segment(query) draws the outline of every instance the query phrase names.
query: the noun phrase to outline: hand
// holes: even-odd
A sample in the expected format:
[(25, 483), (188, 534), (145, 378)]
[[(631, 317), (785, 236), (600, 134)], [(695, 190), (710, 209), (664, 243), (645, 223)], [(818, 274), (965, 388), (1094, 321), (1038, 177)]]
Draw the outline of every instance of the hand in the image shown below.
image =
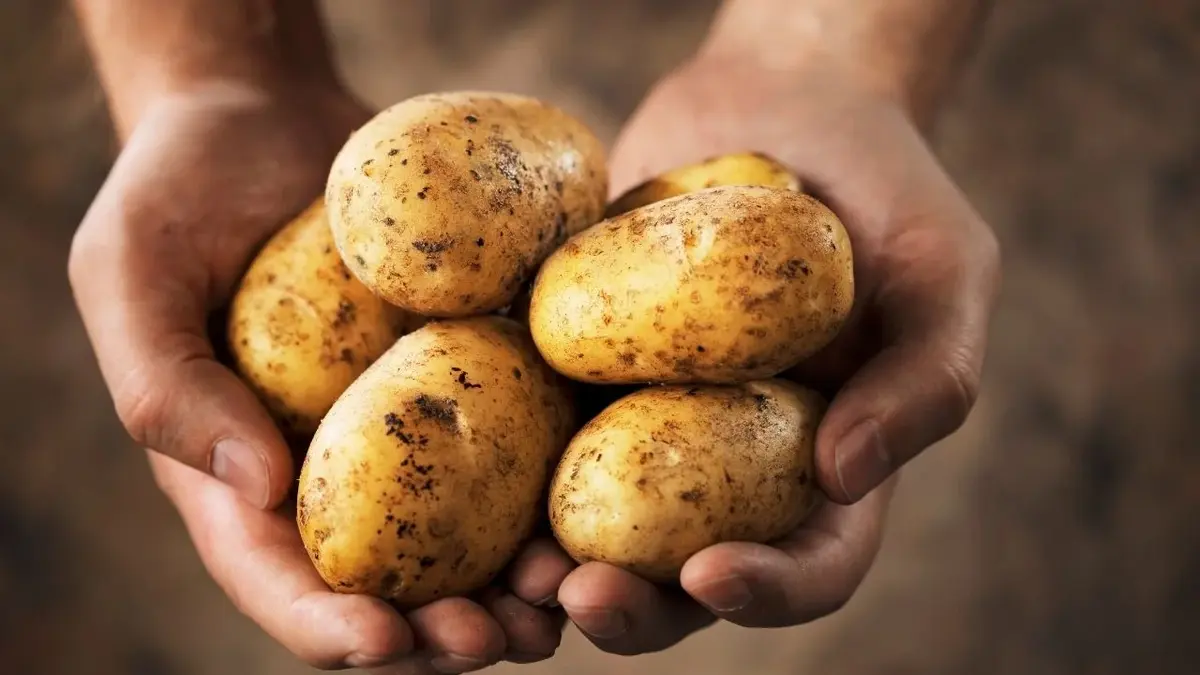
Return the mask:
[(562, 554), (544, 545), (532, 545), (513, 568), (512, 585), (525, 593), (493, 589), (474, 601), (449, 598), (403, 616), (377, 598), (333, 594), (317, 575), (301, 544), (291, 506), (280, 506), (297, 475), (288, 448), (266, 411), (233, 373), (216, 360), (206, 329), (207, 317), (225, 304), (254, 251), (270, 234), (321, 194), (331, 159), (351, 131), (367, 119), (369, 113), (342, 92), (300, 85), (262, 86), (217, 81), (157, 99), (145, 107), (121, 155), (79, 229), (72, 248), (69, 269), (75, 295), (119, 415), (135, 441), (156, 451), (148, 453), (157, 481), (179, 511), (209, 572), (242, 611), (305, 661), (322, 668), (395, 664), (387, 673), (427, 673), (435, 663), (458, 673), (502, 658), (541, 659), (553, 652), (560, 639), (561, 619), (529, 604), (552, 593), (565, 572)]
[(625, 127), (611, 157), (614, 195), (667, 169), (729, 152), (759, 149), (782, 160), (798, 171), (807, 188), (828, 204), (845, 221), (854, 248), (857, 295), (854, 313), (836, 341), (793, 373), (796, 378), (836, 393), (817, 435), (817, 467), (820, 485), (831, 500), (798, 530), (772, 546), (732, 543), (713, 546), (690, 558), (681, 575), (683, 592), (672, 595), (614, 567), (594, 563), (581, 566), (564, 581), (558, 597), (572, 619), (602, 648), (625, 654), (663, 649), (719, 617), (747, 626), (785, 626), (806, 622), (836, 610), (850, 598), (868, 570), (878, 547), (894, 472), (922, 450), (955, 430), (966, 418), (978, 390), (988, 322), (999, 277), (996, 239), (941, 169), (906, 109), (828, 63), (814, 63), (803, 72), (776, 72), (710, 57), (694, 60), (656, 86)]

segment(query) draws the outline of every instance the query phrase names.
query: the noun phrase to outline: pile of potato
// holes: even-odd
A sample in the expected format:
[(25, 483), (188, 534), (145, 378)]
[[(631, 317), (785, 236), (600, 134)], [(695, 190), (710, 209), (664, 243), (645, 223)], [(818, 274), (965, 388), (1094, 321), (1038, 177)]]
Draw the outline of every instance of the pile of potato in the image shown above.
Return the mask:
[(297, 523), (314, 566), (334, 591), (374, 594), (405, 608), (481, 589), (500, 572), (547, 514), (558, 541), (576, 561), (606, 561), (660, 582), (674, 582), (686, 557), (713, 543), (732, 540), (768, 542), (797, 527), (816, 503), (813, 438), (825, 405), (818, 393), (776, 377), (831, 341), (849, 314), (854, 292), (850, 240), (836, 215), (802, 191), (796, 177), (770, 158), (747, 152), (664, 173), (607, 205), (608, 180), (603, 145), (581, 122), (540, 100), (509, 94), (458, 92), (416, 96), (382, 112), (349, 138), (331, 167), (325, 195), (267, 243), (246, 273), (231, 307), (228, 337), (238, 371), (270, 409), (291, 441), (308, 446), (297, 492)]

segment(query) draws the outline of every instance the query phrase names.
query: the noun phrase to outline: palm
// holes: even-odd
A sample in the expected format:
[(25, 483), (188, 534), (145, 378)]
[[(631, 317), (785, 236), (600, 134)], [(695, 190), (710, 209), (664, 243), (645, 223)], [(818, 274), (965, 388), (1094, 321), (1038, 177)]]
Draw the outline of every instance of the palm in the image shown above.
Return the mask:
[[(77, 235), (71, 255), (72, 284), (124, 424), (138, 442), (159, 452), (148, 453), (156, 479), (179, 511), (209, 571), (238, 607), (297, 655), (317, 666), (369, 666), (404, 661), (403, 672), (426, 672), (433, 656), (455, 654), (479, 666), (518, 651), (527, 659), (545, 658), (561, 639), (559, 619), (529, 605), (552, 593), (568, 566), (561, 553), (535, 541), (513, 566), (512, 593), (496, 588), (473, 600), (458, 598), (439, 601), (403, 616), (377, 598), (332, 593), (315, 571), (301, 543), (290, 503), (268, 512), (261, 507), (280, 504), (295, 480), (294, 465), (278, 429), (250, 391), (214, 357), (214, 346), (205, 331), (208, 315), (218, 315), (258, 246), (321, 193), (331, 161), (352, 130), (369, 114), (342, 93), (321, 96), (305, 90), (251, 91), (218, 88), (158, 102), (143, 115)], [(215, 448), (228, 439), (256, 451), (261, 462), (226, 462), (218, 472)]]
[[(796, 625), (834, 611), (852, 595), (873, 560), (893, 482), (887, 479), (900, 464), (960, 424), (972, 400), (995, 277), (994, 239), (942, 171), (908, 115), (895, 103), (819, 66), (802, 77), (713, 61), (691, 63), (657, 85), (623, 129), (611, 158), (614, 195), (668, 169), (718, 155), (753, 150), (773, 155), (797, 171), (807, 191), (826, 202), (845, 223), (855, 251), (855, 309), (836, 340), (788, 374), (825, 389), (834, 398), (818, 432), (816, 461), (821, 487), (836, 503), (827, 503), (796, 531), (769, 546), (745, 543), (718, 544), (693, 555), (682, 571), (681, 581), (690, 598), (680, 601), (622, 570), (595, 563), (578, 568), (564, 583), (559, 596), (573, 619), (603, 648), (625, 654), (667, 648), (717, 616), (747, 626)], [(623, 632), (597, 620), (602, 610), (627, 617)]]
[(170, 226), (158, 232), (130, 231), (131, 245), (154, 249), (163, 263), (183, 264), (204, 280), (214, 302), (224, 300), (259, 243), (321, 193), (329, 165), (342, 139), (366, 113), (347, 110), (343, 121), (298, 117), (285, 108), (296, 102), (237, 100), (169, 104), (151, 112), (138, 127), (116, 169), (131, 177), (124, 186), (126, 200), (156, 215)]

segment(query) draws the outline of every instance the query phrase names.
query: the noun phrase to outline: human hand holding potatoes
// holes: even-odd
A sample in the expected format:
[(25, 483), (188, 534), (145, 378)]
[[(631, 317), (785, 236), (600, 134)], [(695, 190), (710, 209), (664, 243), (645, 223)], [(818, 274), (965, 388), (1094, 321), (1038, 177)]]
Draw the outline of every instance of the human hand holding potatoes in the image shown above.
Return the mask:
[[(504, 546), (503, 558), (460, 560), (461, 571), (476, 570), (472, 585), (480, 586), (508, 563), (509, 574), (468, 597), (397, 608), (369, 593), (339, 593), (312, 563), (288, 495), (319, 424), (347, 388), (400, 339), (426, 320), (383, 301), (355, 278), (338, 254), (322, 196), (332, 161), (352, 131), (371, 117), (346, 94), (281, 85), (267, 90), (215, 87), (153, 103), (134, 126), (123, 153), (80, 229), (71, 254), (71, 282), (120, 414), (135, 439), (148, 448), (155, 478), (179, 511), (208, 570), (241, 610), (303, 660), (320, 667), (387, 665), (395, 673), (472, 670), (502, 658), (527, 661), (546, 658), (559, 643), (562, 616), (530, 605), (553, 593), (569, 564), (557, 548), (530, 538), (540, 486), (522, 500), (510, 500), (512, 533), (503, 528), (468, 542)], [(547, 407), (493, 407), (485, 371), (472, 368), (471, 381), (447, 370), (447, 386), (468, 395), (462, 406), (466, 421), (500, 433), (485, 442), (532, 440), (540, 428), (546, 441), (511, 459), (515, 475), (544, 479), (550, 468), (549, 452), (565, 443), (566, 412), (560, 399)], [(540, 396), (545, 383), (519, 338), (509, 338), (502, 326), (469, 334), (485, 356), (503, 356), (490, 373), (511, 390)], [(330, 511), (314, 500), (301, 512), (317, 528)], [(209, 333), (208, 316), (227, 308), (226, 332)], [(444, 410), (445, 386), (424, 406), (426, 411)], [(212, 453), (228, 453), (231, 442), (245, 451), (238, 463)], [(455, 485), (440, 465), (426, 479)], [(525, 426), (511, 430), (495, 415), (501, 411)], [(229, 352), (228, 364), (217, 360), (218, 352)], [(421, 555), (410, 562), (421, 570)]]
[(159, 98), (137, 117), (118, 161), (77, 232), (69, 261), (72, 287), (119, 414), (135, 441), (147, 449), (156, 480), (178, 510), (208, 570), (241, 609), (290, 650), (314, 664), (329, 665), (347, 659), (389, 655), (409, 648), (413, 636), (401, 617), (377, 601), (333, 595), (312, 569), (289, 514), (271, 511), (283, 502), (298, 470), (271, 414), (226, 365), (218, 361), (207, 318), (230, 300), (241, 274), (261, 243), (319, 196), (331, 158), (349, 131), (368, 115), (349, 99), (322, 90), (281, 85), (271, 90), (230, 84), (198, 88), (188, 95)]
[[(600, 647), (625, 654), (661, 649), (720, 616), (746, 625), (794, 625), (845, 603), (872, 562), (895, 468), (962, 422), (975, 393), (997, 264), (994, 239), (939, 170), (912, 123), (985, 3), (914, 0), (724, 2), (702, 54), (656, 87), (623, 134), (611, 166), (620, 197), (605, 207), (608, 178), (601, 145), (578, 121), (542, 102), (508, 94), (462, 92), (417, 96), (370, 120), (338, 83), (313, 2), (130, 2), (78, 4), (126, 148), (74, 240), (70, 265), (72, 286), (123, 422), (150, 453), (155, 476), (184, 518), (208, 569), (241, 609), (302, 658), (321, 667), (382, 666), (389, 673), (464, 672), (497, 660), (539, 661), (557, 647), (562, 616), (536, 608), (557, 599)], [(241, 382), (216, 358), (205, 321), (232, 299), (225, 338)], [(560, 546), (530, 537), (547, 514)], [(294, 486), (298, 508), (275, 510)], [(298, 484), (292, 452), (305, 457)]]
[[(646, 247), (640, 259), (656, 261), (635, 273), (642, 286), (618, 289), (605, 307), (584, 300), (557, 293), (543, 301), (535, 284), (529, 316), (537, 338), (540, 320), (562, 335), (586, 323), (574, 350), (549, 345), (548, 360), (592, 365), (580, 375), (593, 381), (623, 382), (639, 378), (720, 383), (732, 364), (764, 367), (803, 357), (784, 377), (832, 395), (828, 406), (773, 403), (774, 409), (810, 421), (814, 483), (827, 496), (800, 525), (766, 532), (773, 506), (799, 519), (809, 505), (777, 477), (796, 477), (801, 467), (729, 476), (739, 489), (729, 490), (714, 466), (753, 467), (741, 453), (752, 447), (757, 458), (772, 457), (762, 432), (752, 444), (732, 437), (759, 428), (754, 407), (722, 408), (719, 419), (669, 386), (652, 401), (630, 396), (585, 427), (569, 447), (555, 480), (551, 511), (561, 541), (582, 564), (563, 582), (558, 597), (572, 619), (601, 649), (628, 654), (664, 649), (718, 617), (747, 626), (792, 626), (830, 613), (846, 603), (866, 574), (878, 549), (895, 470), (963, 422), (975, 398), (997, 277), (996, 240), (941, 170), (903, 106), (832, 71), (776, 74), (735, 59), (698, 59), (657, 85), (624, 129), (611, 158), (615, 203), (631, 206), (696, 187), (684, 184), (667, 190), (652, 185), (708, 159), (762, 150), (797, 172), (794, 188), (814, 193), (844, 222), (853, 259), (853, 310), (840, 314), (836, 283), (803, 273), (788, 293), (816, 311), (807, 330), (788, 325), (787, 305), (772, 303), (753, 282), (733, 283), (738, 263), (704, 227), (742, 213), (719, 200), (720, 187), (691, 195), (698, 215), (675, 219), (672, 240), (644, 215), (689, 198), (678, 196), (613, 219), (626, 225), (605, 235), (629, 248)], [(576, 278), (621, 263), (569, 251), (574, 243), (585, 250), (602, 225), (576, 238), (548, 261), (542, 273), (568, 267)], [(706, 302), (731, 298), (710, 322), (687, 314), (687, 301), (655, 316), (656, 298), (689, 283)], [(791, 336), (789, 355), (770, 348), (771, 342), (732, 339), (749, 322), (769, 324)], [(805, 241), (785, 237), (758, 247), (763, 267), (775, 271), (788, 251), (806, 260)], [(636, 323), (657, 349), (628, 349), (617, 331)], [(780, 218), (760, 217), (758, 234), (769, 240), (782, 227)], [(626, 507), (601, 519), (596, 504)], [(782, 221), (812, 225), (821, 219), (795, 215)], [(771, 305), (772, 312), (755, 315), (754, 303)], [(617, 354), (598, 368), (596, 355)], [(746, 171), (769, 182), (769, 171)], [(817, 258), (827, 270), (835, 258)], [(599, 437), (609, 448), (599, 458)]]

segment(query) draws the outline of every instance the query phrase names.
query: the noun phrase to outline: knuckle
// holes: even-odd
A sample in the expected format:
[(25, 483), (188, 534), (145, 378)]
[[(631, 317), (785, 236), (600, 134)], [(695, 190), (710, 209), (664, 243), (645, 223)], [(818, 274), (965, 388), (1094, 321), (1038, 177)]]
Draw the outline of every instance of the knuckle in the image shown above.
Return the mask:
[(979, 369), (974, 366), (971, 359), (964, 353), (958, 351), (943, 363), (940, 379), (943, 395), (946, 399), (951, 416), (952, 425), (951, 432), (964, 423), (980, 394), (981, 380)]
[(134, 441), (140, 445), (158, 450), (163, 437), (162, 428), (165, 420), (168, 403), (166, 393), (144, 369), (138, 369), (129, 373), (114, 390), (113, 395), (117, 414), (123, 426)]
[(188, 429), (175, 427), (188, 421), (186, 416), (180, 416), (178, 408), (194, 397), (194, 392), (189, 385), (196, 377), (192, 365), (212, 357), (212, 353), (205, 338), (191, 333), (178, 333), (159, 338), (156, 353), (143, 355), (139, 364), (111, 383), (110, 389), (117, 415), (130, 437), (142, 447), (163, 453), (174, 459), (204, 470), (208, 468), (201, 465), (208, 456), (205, 452), (195, 458), (175, 445), (182, 435), (186, 435)]

